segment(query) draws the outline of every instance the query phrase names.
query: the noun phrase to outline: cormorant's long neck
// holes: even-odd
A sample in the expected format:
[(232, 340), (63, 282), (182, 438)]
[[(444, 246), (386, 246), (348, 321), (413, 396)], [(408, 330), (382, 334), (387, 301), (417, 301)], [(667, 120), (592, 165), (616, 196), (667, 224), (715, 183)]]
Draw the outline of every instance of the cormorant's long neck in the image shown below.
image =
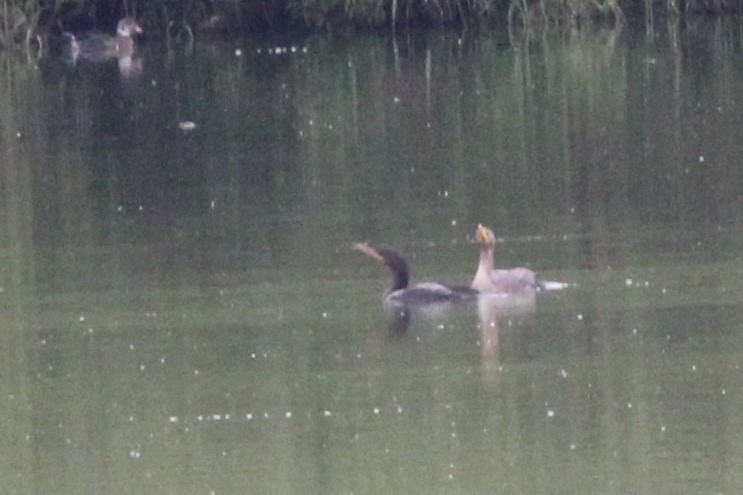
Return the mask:
[(409, 271), (406, 261), (398, 254), (392, 251), (382, 249), (378, 251), (383, 258), (386, 265), (393, 275), (393, 284), (389, 292), (407, 288), (409, 281)]
[(393, 275), (393, 284), (390, 290), (394, 291), (407, 288), (409, 281), (409, 276), (407, 266), (398, 264), (393, 265), (388, 265)]

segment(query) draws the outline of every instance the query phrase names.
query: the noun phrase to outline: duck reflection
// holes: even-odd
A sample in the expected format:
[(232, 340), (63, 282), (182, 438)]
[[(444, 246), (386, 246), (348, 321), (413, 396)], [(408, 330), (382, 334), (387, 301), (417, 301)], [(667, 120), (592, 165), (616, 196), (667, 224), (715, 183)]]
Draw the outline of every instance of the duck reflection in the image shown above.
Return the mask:
[(500, 349), (500, 333), (502, 325), (513, 326), (519, 326), (531, 320), (535, 313), (537, 290), (531, 289), (508, 294), (504, 293), (482, 293), (477, 299), (477, 311), (483, 375), (490, 384), (497, 382), (500, 369), (499, 355)]

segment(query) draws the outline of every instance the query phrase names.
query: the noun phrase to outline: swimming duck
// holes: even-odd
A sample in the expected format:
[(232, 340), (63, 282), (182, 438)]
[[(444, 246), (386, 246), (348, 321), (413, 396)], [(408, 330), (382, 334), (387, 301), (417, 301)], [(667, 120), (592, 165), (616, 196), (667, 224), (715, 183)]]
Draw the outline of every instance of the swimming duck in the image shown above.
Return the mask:
[(131, 58), (134, 52), (134, 43), (133, 36), (143, 32), (136, 20), (130, 17), (125, 17), (119, 21), (115, 37), (99, 33), (92, 33), (78, 37), (68, 32), (61, 33), (68, 46), (67, 51), (70, 58), (74, 61), (78, 59), (84, 59), (96, 62), (101, 62), (113, 58)]
[(475, 243), (479, 245), (480, 251), (479, 264), (474, 278), (471, 287), (483, 293), (517, 293), (532, 290), (558, 290), (566, 288), (567, 284), (559, 282), (538, 280), (534, 271), (524, 267), (508, 269), (495, 269), (493, 260), (496, 240), (492, 230), (479, 224), (475, 236)]

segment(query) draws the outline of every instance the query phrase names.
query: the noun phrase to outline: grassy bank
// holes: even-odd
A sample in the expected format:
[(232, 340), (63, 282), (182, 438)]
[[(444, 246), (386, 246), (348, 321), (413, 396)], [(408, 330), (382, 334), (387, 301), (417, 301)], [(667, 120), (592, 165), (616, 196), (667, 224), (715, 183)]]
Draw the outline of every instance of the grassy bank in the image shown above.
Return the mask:
[(226, 34), (250, 31), (276, 31), (291, 28), (318, 29), (334, 29), (343, 27), (402, 28), (413, 26), (450, 26), (461, 27), (483, 23), (531, 24), (537, 22), (555, 24), (588, 22), (595, 19), (617, 20), (629, 15), (651, 17), (658, 14), (677, 15), (737, 13), (741, 11), (740, 0), (162, 0), (155, 2), (151, 0), (0, 0), (0, 47), (24, 43), (31, 45), (63, 30), (78, 31), (97, 28), (111, 30), (117, 20), (128, 13), (136, 16), (149, 34), (171, 34), (181, 29), (198, 33), (217, 33)]

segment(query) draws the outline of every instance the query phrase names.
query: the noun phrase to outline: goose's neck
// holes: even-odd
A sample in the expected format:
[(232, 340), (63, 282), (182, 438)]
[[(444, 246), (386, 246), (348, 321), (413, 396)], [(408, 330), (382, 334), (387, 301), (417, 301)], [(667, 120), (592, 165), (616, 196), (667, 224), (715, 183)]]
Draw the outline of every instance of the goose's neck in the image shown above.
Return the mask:
[(480, 246), (480, 257), (478, 267), (472, 283), (472, 287), (478, 290), (486, 290), (492, 283), (490, 278), (493, 267), (494, 246)]

